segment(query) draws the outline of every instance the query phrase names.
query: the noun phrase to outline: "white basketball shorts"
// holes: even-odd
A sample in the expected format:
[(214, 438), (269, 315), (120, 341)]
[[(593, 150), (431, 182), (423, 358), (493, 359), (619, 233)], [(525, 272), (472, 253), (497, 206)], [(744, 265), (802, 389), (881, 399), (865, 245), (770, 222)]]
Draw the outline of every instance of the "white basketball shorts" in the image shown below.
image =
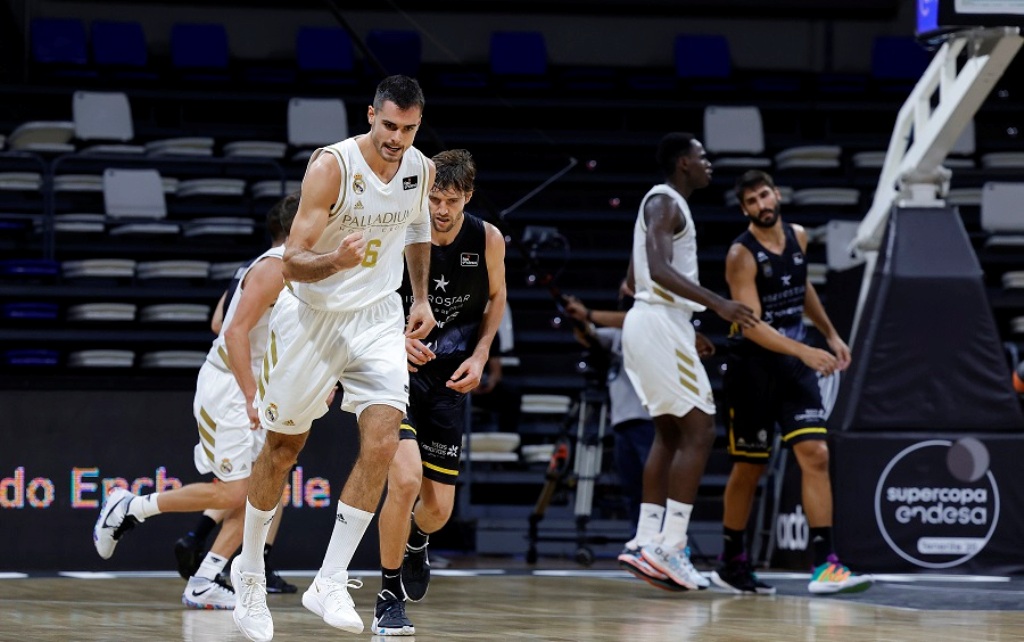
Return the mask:
[(253, 463), (265, 443), (265, 432), (262, 428), (250, 429), (248, 416), (245, 408), (245, 398), (232, 373), (206, 361), (199, 372), (193, 407), (200, 438), (194, 449), (194, 460), (196, 468), (202, 473), (212, 473), (224, 482), (249, 478)]
[(257, 397), (261, 423), (266, 429), (286, 434), (300, 434), (309, 430), (313, 421), (327, 413), (326, 398), (338, 380), (342, 383), (344, 394), (341, 409), (358, 415), (368, 406), (378, 404), (391, 406), (404, 413), (408, 402), (408, 385), (404, 332), (404, 315), (399, 295), (395, 292), (370, 307), (356, 311), (336, 312), (312, 308), (299, 300), (286, 288), (279, 297), (271, 316), (269, 342), (263, 365), (259, 372)]
[(711, 415), (715, 414), (715, 404), (708, 376), (696, 352), (695, 333), (689, 312), (668, 306), (637, 301), (626, 317), (623, 328), (624, 367), (641, 401), (652, 417), (663, 415), (684, 416), (695, 408)]

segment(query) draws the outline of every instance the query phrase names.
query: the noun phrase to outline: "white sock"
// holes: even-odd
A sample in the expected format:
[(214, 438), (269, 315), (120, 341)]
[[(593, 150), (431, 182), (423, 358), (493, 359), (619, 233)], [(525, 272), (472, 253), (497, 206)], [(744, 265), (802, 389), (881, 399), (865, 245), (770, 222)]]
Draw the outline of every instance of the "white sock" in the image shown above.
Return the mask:
[(668, 499), (666, 503), (666, 510), (661, 535), (662, 541), (666, 548), (685, 548), (687, 541), (687, 531), (690, 518), (694, 505)]
[(128, 514), (136, 517), (139, 521), (143, 521), (150, 516), (157, 515), (163, 512), (158, 508), (157, 498), (160, 493), (154, 493), (137, 497), (131, 500), (128, 507)]
[(343, 573), (347, 574), (348, 568), (356, 550), (374, 514), (347, 505), (339, 501), (338, 506), (337, 516), (320, 573), (324, 577), (332, 577)]
[(220, 572), (226, 567), (227, 559), (209, 551), (205, 557), (199, 568), (195, 573), (195, 577), (202, 578), (212, 581), (216, 579)]
[(654, 536), (658, 534), (661, 530), (665, 512), (665, 507), (660, 505), (648, 503), (642, 503), (640, 507), (640, 513), (635, 536), (631, 543), (634, 543), (637, 548), (649, 544)]
[(255, 508), (247, 499), (242, 550), (239, 556), (239, 568), (249, 572), (265, 572), (263, 550), (278, 506), (266, 511)]

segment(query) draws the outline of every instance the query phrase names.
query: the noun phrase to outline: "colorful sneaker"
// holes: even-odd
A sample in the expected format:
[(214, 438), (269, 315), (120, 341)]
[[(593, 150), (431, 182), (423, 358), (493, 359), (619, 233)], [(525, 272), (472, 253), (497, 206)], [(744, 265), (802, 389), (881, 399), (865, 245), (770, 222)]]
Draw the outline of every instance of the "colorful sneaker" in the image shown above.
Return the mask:
[(628, 572), (637, 578), (657, 588), (672, 591), (686, 591), (686, 588), (677, 584), (662, 573), (653, 568), (642, 556), (639, 549), (631, 549), (627, 546), (617, 557), (620, 568)]
[(182, 578), (188, 580), (193, 577), (200, 567), (203, 557), (202, 547), (191, 532), (176, 541), (174, 545), (174, 554), (176, 559), (177, 571)]
[(355, 579), (348, 579), (347, 573), (340, 573), (337, 577), (342, 579), (328, 578), (324, 577), (318, 572), (310, 586), (302, 596), (302, 603), (307, 609), (320, 616), (329, 625), (353, 633), (361, 633), (364, 628), (364, 624), (355, 609), (353, 601), (347, 589), (360, 589), (363, 584), (361, 580)]
[(267, 596), (265, 575), (257, 572), (243, 572), (238, 569), (239, 558), (235, 558), (231, 563), (230, 575), (236, 596), (236, 603), (233, 613), (234, 622), (240, 631), (250, 640), (254, 642), (268, 642), (274, 638), (274, 627), (272, 617), (267, 606)]
[(265, 562), (266, 575), (267, 581), (267, 592), (271, 594), (292, 594), (297, 592), (297, 586), (288, 582), (278, 574), (276, 570), (271, 567)]
[(430, 580), (430, 563), (428, 553), (428, 544), (424, 544), (421, 548), (417, 549), (407, 546), (401, 568), (401, 579), (406, 598), (410, 601), (415, 602), (422, 600), (427, 591)]
[(813, 569), (811, 579), (808, 585), (809, 593), (817, 594), (858, 593), (870, 588), (875, 579), (870, 575), (856, 575), (847, 567), (841, 563), (835, 555), (830, 555), (827, 562)]
[(101, 558), (107, 559), (111, 557), (118, 542), (123, 535), (141, 521), (127, 513), (130, 502), (136, 497), (127, 490), (117, 487), (110, 491), (104, 505), (94, 526), (93, 536), (96, 549)]
[(683, 587), (692, 590), (707, 589), (711, 582), (696, 570), (689, 558), (689, 549), (668, 548), (659, 543), (653, 543), (641, 547), (641, 553), (646, 562), (656, 570), (664, 574), (671, 580)]
[(404, 601), (398, 598), (390, 590), (383, 590), (378, 594), (372, 626), (372, 635), (377, 636), (402, 636), (415, 634), (415, 627), (406, 614)]
[(729, 561), (722, 562), (716, 570), (711, 573), (711, 581), (718, 586), (735, 593), (749, 593), (767, 595), (772, 595), (776, 592), (775, 588), (762, 582), (753, 571), (752, 567), (745, 553)]
[(233, 609), (236, 604), (236, 596), (233, 590), (218, 583), (214, 580), (198, 577), (190, 578), (182, 596), (182, 601), (185, 606), (192, 609), (211, 609), (222, 610)]

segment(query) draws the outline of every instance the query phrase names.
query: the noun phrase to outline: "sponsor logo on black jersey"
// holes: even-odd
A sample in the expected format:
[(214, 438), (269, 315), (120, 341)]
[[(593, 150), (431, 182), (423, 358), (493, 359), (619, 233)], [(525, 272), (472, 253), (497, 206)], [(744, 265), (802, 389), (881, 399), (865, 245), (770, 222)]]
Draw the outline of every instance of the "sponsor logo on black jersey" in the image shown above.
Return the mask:
[(403, 178), (402, 181), (403, 190), (408, 190), (416, 188), (418, 184), (418, 176), (412, 175), (414, 176), (408, 176)]
[(479, 266), (479, 253), (474, 253), (465, 252), (461, 254), (460, 261), (460, 265), (463, 267), (475, 267)]

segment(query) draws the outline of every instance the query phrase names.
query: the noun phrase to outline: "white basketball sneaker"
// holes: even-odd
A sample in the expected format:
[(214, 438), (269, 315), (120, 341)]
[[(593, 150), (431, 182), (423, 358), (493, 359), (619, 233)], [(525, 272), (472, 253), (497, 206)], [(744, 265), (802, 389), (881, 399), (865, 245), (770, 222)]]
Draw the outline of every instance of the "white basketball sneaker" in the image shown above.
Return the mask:
[(357, 579), (348, 579), (347, 573), (341, 573), (333, 577), (323, 577), (319, 571), (310, 586), (303, 595), (302, 604), (309, 610), (322, 617), (325, 622), (331, 626), (352, 633), (361, 633), (365, 627), (355, 608), (353, 600), (349, 594), (348, 588), (357, 589), (362, 588), (363, 582)]
[(188, 582), (182, 596), (182, 602), (186, 607), (194, 609), (212, 609), (223, 610), (236, 608), (236, 596), (234, 591), (210, 579), (192, 576)]
[(242, 572), (238, 570), (239, 558), (232, 560), (230, 574), (236, 597), (236, 602), (233, 613), (234, 622), (240, 631), (250, 640), (254, 642), (268, 642), (273, 639), (274, 633), (273, 621), (267, 605), (267, 595), (265, 575), (254, 572)]
[(118, 542), (122, 535), (141, 521), (135, 517), (127, 514), (129, 504), (136, 496), (124, 489), (117, 487), (110, 491), (94, 526), (93, 536), (96, 549), (101, 558), (107, 559), (111, 557)]

